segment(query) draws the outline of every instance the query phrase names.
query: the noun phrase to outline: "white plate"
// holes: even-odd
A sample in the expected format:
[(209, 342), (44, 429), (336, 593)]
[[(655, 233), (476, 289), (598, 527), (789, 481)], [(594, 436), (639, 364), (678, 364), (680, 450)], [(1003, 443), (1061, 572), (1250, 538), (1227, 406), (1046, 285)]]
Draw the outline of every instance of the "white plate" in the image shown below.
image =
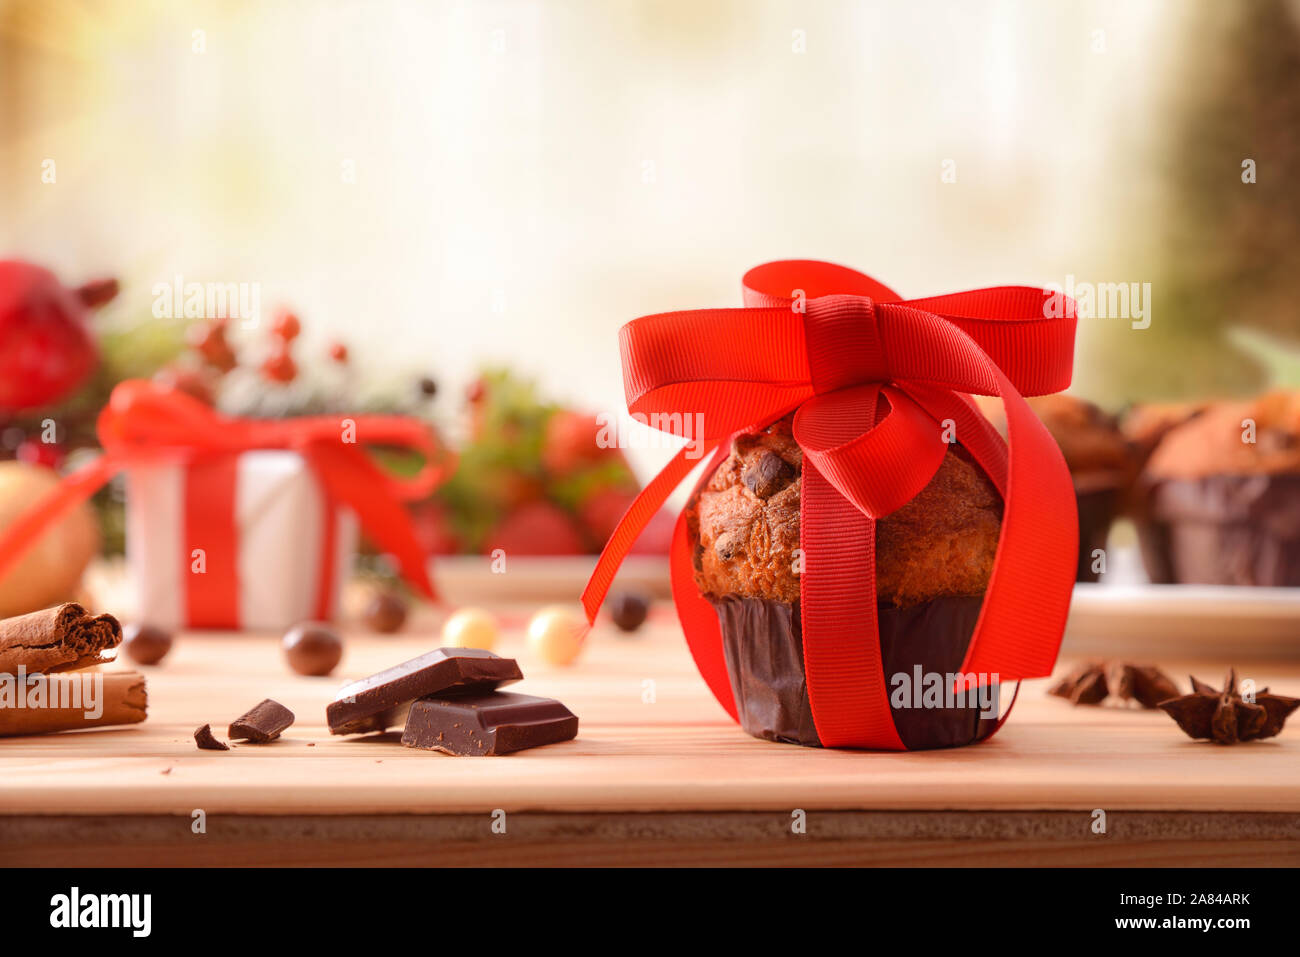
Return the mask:
[(1263, 588), (1227, 586), (1078, 583), (1075, 588), (1063, 649), (1066, 654), (1117, 655), (1127, 653), (1155, 653), (1229, 660), (1251, 658), (1300, 659), (1300, 588)]
[[(494, 571), (492, 558), (484, 556), (443, 556), (433, 559), (434, 582), (441, 594), (453, 605), (481, 602), (557, 602), (578, 602), (598, 558), (592, 556), (506, 556), (504, 570)], [(624, 560), (613, 587), (637, 588), (659, 598), (671, 598), (671, 588), (667, 556), (633, 555)]]

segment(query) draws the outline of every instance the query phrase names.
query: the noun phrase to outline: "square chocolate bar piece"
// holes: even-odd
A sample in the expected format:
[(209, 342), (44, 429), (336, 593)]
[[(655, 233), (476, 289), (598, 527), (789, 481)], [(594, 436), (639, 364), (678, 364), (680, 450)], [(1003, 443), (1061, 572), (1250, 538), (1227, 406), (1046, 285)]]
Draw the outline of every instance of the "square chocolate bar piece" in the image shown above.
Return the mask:
[(327, 707), (327, 723), (332, 734), (356, 734), (383, 731), (400, 722), (404, 707), (416, 699), (432, 694), (447, 695), (483, 693), (523, 678), (517, 662), (480, 649), (458, 648), (441, 648), (343, 687)]
[(402, 741), (405, 746), (438, 751), (461, 756), (499, 755), (575, 738), (579, 719), (557, 700), (511, 693), (494, 692), (445, 698), (427, 697), (414, 701), (408, 714)]

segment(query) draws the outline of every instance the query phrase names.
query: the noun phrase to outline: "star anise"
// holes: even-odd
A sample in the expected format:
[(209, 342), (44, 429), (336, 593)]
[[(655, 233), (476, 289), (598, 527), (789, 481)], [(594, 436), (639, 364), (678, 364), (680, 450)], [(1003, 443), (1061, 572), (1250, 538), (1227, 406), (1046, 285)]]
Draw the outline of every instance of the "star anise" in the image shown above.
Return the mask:
[(1300, 699), (1270, 694), (1266, 687), (1253, 696), (1253, 701), (1247, 700), (1240, 694), (1235, 669), (1230, 669), (1226, 678), (1224, 690), (1220, 691), (1192, 676), (1193, 693), (1160, 703), (1160, 707), (1170, 715), (1184, 732), (1194, 738), (1211, 740), (1224, 745), (1276, 736), (1282, 729), (1287, 717), (1300, 707)]
[(1075, 704), (1099, 704), (1109, 696), (1136, 701), (1144, 708), (1153, 709), (1162, 701), (1178, 696), (1179, 692), (1173, 682), (1156, 667), (1121, 661), (1091, 662), (1073, 671), (1051, 689), (1051, 694), (1069, 699)]

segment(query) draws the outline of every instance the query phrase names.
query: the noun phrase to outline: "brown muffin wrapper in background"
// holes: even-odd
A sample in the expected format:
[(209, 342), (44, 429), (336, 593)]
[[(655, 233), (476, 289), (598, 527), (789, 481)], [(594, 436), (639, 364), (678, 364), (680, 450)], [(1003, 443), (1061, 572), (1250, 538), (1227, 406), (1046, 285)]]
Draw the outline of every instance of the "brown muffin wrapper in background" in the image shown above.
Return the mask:
[[(730, 596), (709, 599), (718, 613), (729, 674), (740, 722), (746, 732), (766, 740), (821, 747), (809, 705), (804, 670), (799, 604)], [(958, 673), (979, 614), (983, 597), (942, 597), (907, 608), (879, 607), (878, 614), (882, 658), (887, 684), (896, 673), (911, 674), (918, 663), (924, 673)], [(961, 746), (986, 738), (997, 727), (997, 718), (982, 718), (978, 707), (956, 708), (892, 708), (893, 717), (900, 739), (910, 751)]]
[(1077, 563), (1076, 582), (1097, 582), (1099, 574), (1093, 571), (1093, 550), (1104, 549), (1120, 503), (1121, 492), (1120, 488), (1101, 488), (1085, 491), (1076, 490), (1079, 534), (1079, 550)]
[(103, 654), (120, 643), (122, 635), (120, 623), (111, 615), (92, 616), (79, 604), (71, 602), (27, 614), (0, 620), (0, 673), (16, 674), (20, 665), (29, 673), (61, 671), (84, 667), (109, 660)]
[(1146, 511), (1138, 526), (1140, 546), (1149, 579), (1155, 583), (1215, 584), (1250, 586), (1300, 586), (1300, 475), (1224, 475), (1193, 479), (1169, 479), (1148, 484), (1146, 491)]

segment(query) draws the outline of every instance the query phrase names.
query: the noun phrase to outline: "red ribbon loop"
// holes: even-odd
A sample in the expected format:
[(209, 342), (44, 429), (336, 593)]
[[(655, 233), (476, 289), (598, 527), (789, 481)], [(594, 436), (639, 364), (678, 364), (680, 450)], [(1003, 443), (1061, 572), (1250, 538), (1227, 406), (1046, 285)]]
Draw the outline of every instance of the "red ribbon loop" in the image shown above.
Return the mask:
[[(1051, 674), (1072, 593), (1077, 544), (1077, 519), (1072, 484), (1058, 447), (1020, 395), (1061, 391), (1070, 384), (1075, 327), (1074, 312), (1060, 295), (1028, 287), (1000, 287), (903, 302), (892, 290), (863, 273), (827, 263), (803, 260), (771, 263), (751, 269), (744, 278), (745, 309), (707, 310), (644, 317), (626, 325), (620, 334), (629, 411), (637, 413), (702, 414), (707, 450), (742, 428), (763, 424), (795, 409), (795, 437), (805, 452), (801, 526), (804, 566), (801, 595), (806, 682), (819, 737), (826, 746), (901, 749), (888, 704), (877, 631), (873, 523), (910, 501), (932, 479), (953, 437), (969, 450), (1005, 498), (998, 554), (962, 669), (968, 687)], [(735, 717), (716, 615), (694, 590), (685, 524), (679, 522), (672, 559), (675, 598), (689, 646), (704, 677), (724, 708)], [(680, 453), (629, 509), (605, 548), (582, 599), (590, 621), (594, 618), (619, 564), (644, 524), (693, 465)], [(980, 413), (966, 393), (999, 395), (1006, 408), (1010, 449)]]

